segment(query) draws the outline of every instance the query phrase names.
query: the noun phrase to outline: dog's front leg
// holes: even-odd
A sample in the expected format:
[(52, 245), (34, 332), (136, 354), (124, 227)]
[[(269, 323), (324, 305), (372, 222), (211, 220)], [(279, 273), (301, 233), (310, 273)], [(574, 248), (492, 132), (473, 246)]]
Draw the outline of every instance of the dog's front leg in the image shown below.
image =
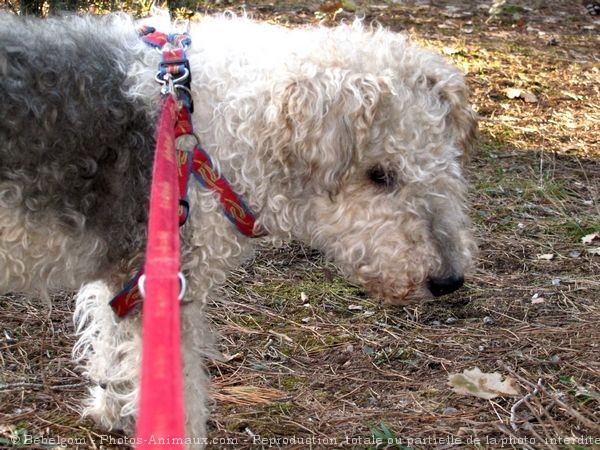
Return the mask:
[[(85, 373), (93, 383), (84, 413), (92, 418), (102, 427), (109, 430), (122, 430), (130, 435), (134, 434), (139, 390), (139, 369), (141, 362), (141, 316), (135, 313), (124, 319), (118, 319), (108, 304), (114, 294), (104, 282), (95, 282), (84, 286), (79, 292), (76, 300), (75, 321), (79, 339), (74, 349), (74, 358), (83, 365)], [(211, 334), (205, 319), (203, 302), (199, 301), (182, 305), (182, 350), (183, 354), (186, 415), (186, 433), (190, 449), (204, 448), (206, 435), (208, 377), (205, 370), (204, 359), (213, 352)]]
[(118, 319), (108, 303), (114, 294), (107, 284), (99, 281), (83, 286), (76, 297), (75, 323), (79, 339), (74, 349), (74, 358), (84, 366), (85, 373), (93, 383), (84, 413), (92, 418), (103, 427), (109, 430), (122, 430), (129, 434), (134, 432), (138, 398), (139, 371), (141, 360), (141, 316), (135, 313), (124, 319)]
[(213, 340), (209, 325), (206, 321), (203, 302), (193, 301), (187, 304), (182, 305), (182, 346), (184, 369), (184, 385), (186, 417), (186, 434), (188, 438), (188, 449), (199, 449), (204, 448), (206, 441), (206, 421), (209, 414), (208, 402), (208, 376), (205, 366), (205, 361), (214, 352), (212, 344)]

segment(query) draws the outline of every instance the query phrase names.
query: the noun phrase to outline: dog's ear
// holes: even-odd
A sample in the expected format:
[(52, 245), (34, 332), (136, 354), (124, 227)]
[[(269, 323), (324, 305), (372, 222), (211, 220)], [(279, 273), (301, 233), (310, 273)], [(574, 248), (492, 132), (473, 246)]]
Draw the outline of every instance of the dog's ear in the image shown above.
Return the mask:
[(314, 74), (293, 79), (279, 85), (273, 90), (271, 114), (267, 121), (272, 134), (271, 146), (278, 160), (284, 167), (284, 172), (292, 183), (313, 189), (317, 192), (335, 195), (341, 182), (368, 139), (382, 89), (382, 84), (373, 76), (353, 73), (344, 69), (315, 69)]
[(464, 162), (468, 159), (474, 148), (477, 140), (478, 132), (478, 126), (477, 115), (469, 103), (469, 90), (464, 79), (463, 75), (456, 71), (456, 72), (444, 78), (438, 79), (432, 77), (429, 81), (433, 86), (433, 90), (440, 98), (442, 102), (447, 104), (449, 109), (446, 119), (453, 139), (462, 151), (462, 158)]

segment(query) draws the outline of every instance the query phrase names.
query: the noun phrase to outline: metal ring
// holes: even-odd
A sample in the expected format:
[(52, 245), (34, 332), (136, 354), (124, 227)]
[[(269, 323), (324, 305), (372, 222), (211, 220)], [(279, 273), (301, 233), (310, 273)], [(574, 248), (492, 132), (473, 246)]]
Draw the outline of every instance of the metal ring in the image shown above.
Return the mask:
[(190, 71), (186, 68), (184, 66), (184, 74), (177, 78), (173, 79), (173, 84), (176, 84), (181, 82), (185, 80), (189, 77), (190, 73)]
[(180, 292), (178, 298), (179, 301), (182, 301), (185, 295), (187, 288), (187, 282), (185, 277), (183, 273), (179, 271), (178, 275), (180, 282)]
[[(161, 84), (166, 84), (167, 82), (171, 82), (174, 84), (180, 83), (188, 78), (190, 73), (188, 69), (184, 67), (184, 74), (177, 78), (173, 78), (171, 73), (165, 73), (162, 78), (161, 76), (161, 72), (157, 72), (155, 76), (155, 81)], [(189, 88), (187, 91), (189, 92)], [(168, 78), (169, 80), (166, 79)]]
[[(185, 277), (183, 273), (179, 271), (178, 276), (180, 283), (180, 289), (178, 297), (178, 301), (182, 301), (185, 295), (187, 288), (187, 282)], [(142, 274), (138, 281), (138, 287), (141, 294), (145, 299), (145, 283), (146, 275)]]
[[(161, 84), (165, 85), (167, 83), (166, 80), (160, 77), (160, 72), (158, 72), (155, 76), (155, 81)], [(165, 74), (165, 76), (169, 75), (171, 74)]]
[(145, 297), (145, 290), (144, 286), (146, 275), (144, 274), (142, 274), (138, 280), (138, 288), (142, 297)]

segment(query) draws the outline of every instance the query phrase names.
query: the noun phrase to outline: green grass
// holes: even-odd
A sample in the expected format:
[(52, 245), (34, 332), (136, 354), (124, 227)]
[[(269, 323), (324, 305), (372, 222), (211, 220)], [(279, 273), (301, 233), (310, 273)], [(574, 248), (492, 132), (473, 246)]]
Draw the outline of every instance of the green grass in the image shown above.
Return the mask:
[(396, 435), (383, 420), (376, 426), (370, 426), (371, 435), (368, 439), (372, 442), (378, 442), (374, 445), (371, 445), (367, 450), (393, 449), (398, 450), (411, 450), (411, 448), (401, 444), (402, 439), (397, 437)]
[(373, 363), (377, 366), (382, 366), (401, 363), (400, 364), (413, 367), (417, 365), (417, 358), (415, 354), (412, 350), (400, 347), (394, 348), (387, 347), (374, 353), (374, 359)]
[(318, 338), (313, 335), (307, 336), (298, 343), (307, 353), (317, 353), (333, 347), (339, 346), (342, 344), (350, 342), (354, 340), (352, 336), (345, 334), (339, 334), (335, 335), (328, 335)]
[(580, 404), (584, 405), (588, 405), (594, 403), (600, 403), (600, 392), (588, 386), (584, 386), (578, 383), (575, 377), (571, 375), (563, 375), (559, 377), (559, 379), (561, 384), (567, 388), (569, 392)]
[(287, 375), (289, 376), (282, 376), (280, 382), (280, 386), (287, 391), (291, 391), (294, 390), (297, 386), (301, 386), (304, 384), (306, 380), (302, 377), (300, 377), (292, 375)]
[[(341, 300), (359, 298), (364, 296), (363, 291), (359, 288), (350, 284), (339, 276), (328, 277), (322, 272), (311, 272), (303, 274), (301, 280), (275, 279), (257, 283), (253, 287), (253, 291), (265, 299), (265, 301), (289, 313), (298, 315), (300, 319), (306, 316), (306, 310), (301, 306), (307, 303), (315, 307), (321, 307), (325, 301), (330, 306), (334, 305), (336, 309), (347, 311), (347, 303)], [(294, 311), (290, 311), (290, 307), (299, 307)], [(304, 295), (306, 300), (301, 300)], [(351, 300), (355, 303), (359, 300)]]
[(561, 221), (547, 224), (544, 229), (544, 234), (555, 236), (563, 236), (571, 241), (580, 242), (582, 237), (596, 232), (600, 232), (600, 218), (586, 222), (586, 221), (581, 222), (574, 220)]

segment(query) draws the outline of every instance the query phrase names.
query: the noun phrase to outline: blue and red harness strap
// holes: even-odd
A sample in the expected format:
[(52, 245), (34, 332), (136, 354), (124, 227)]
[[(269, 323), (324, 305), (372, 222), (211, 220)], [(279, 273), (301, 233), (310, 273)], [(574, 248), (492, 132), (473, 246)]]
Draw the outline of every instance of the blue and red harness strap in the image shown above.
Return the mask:
[[(190, 178), (194, 178), (203, 188), (211, 190), (218, 196), (224, 214), (240, 233), (249, 237), (259, 237), (265, 235), (255, 228), (256, 218), (244, 201), (235, 191), (227, 180), (216, 168), (208, 153), (199, 145), (195, 145), (192, 151), (177, 150), (179, 198), (179, 225), (183, 226), (187, 220), (189, 213), (188, 187)], [(174, 131), (176, 138), (187, 135), (193, 135), (191, 115), (193, 108), (190, 86), (191, 75), (188, 61), (184, 49), (192, 43), (188, 34), (167, 34), (158, 32), (152, 27), (144, 26), (137, 30), (144, 42), (154, 48), (160, 49), (167, 44), (178, 47), (163, 51), (156, 80), (162, 79), (165, 74), (170, 74), (177, 82), (177, 78), (183, 79), (181, 84), (175, 84), (175, 91), (182, 106), (179, 111)], [(110, 306), (118, 317), (125, 317), (143, 302), (143, 297), (137, 284), (144, 273), (141, 268), (136, 274), (110, 302)]]
[(191, 37), (186, 33), (172, 33), (168, 34), (156, 31), (155, 27), (147, 25), (142, 25), (137, 28), (137, 32), (143, 42), (149, 46), (161, 50), (168, 42), (174, 47), (185, 48), (191, 46)]

